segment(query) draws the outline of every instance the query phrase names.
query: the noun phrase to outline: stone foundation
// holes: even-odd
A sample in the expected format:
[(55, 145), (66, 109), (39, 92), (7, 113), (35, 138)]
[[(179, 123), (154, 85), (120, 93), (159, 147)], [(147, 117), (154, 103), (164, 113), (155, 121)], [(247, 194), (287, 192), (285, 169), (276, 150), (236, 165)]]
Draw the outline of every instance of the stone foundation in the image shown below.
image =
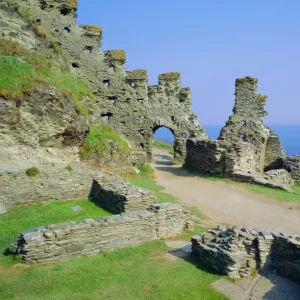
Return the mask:
[(33, 177), (29, 177), (24, 173), (4, 174), (0, 174), (0, 188), (1, 192), (0, 201), (4, 207), (8, 207), (31, 204), (37, 202), (49, 202), (62, 200), (89, 199), (98, 203), (113, 213), (119, 213), (127, 211), (136, 211), (145, 209), (156, 202), (156, 197), (148, 191), (137, 187), (127, 182), (120, 177), (110, 173), (102, 171), (95, 171), (84, 168), (83, 164), (72, 166), (74, 170), (70, 171), (63, 169), (49, 169), (41, 170), (40, 175)]
[(195, 255), (198, 256), (201, 262), (211, 267), (221, 274), (227, 275), (231, 278), (236, 278), (249, 277), (254, 270), (265, 270), (272, 267), (286, 277), (300, 283), (300, 235), (290, 236), (286, 236), (280, 233), (271, 232), (261, 229), (243, 228), (233, 227), (229, 228), (220, 225), (216, 228), (208, 231), (204, 234), (192, 237), (192, 250)]
[(140, 244), (147, 241), (175, 236), (185, 229), (191, 229), (191, 223), (189, 220), (189, 214), (180, 206), (176, 204), (166, 203), (158, 205), (151, 205), (147, 210), (136, 212), (132, 212), (99, 219), (89, 219), (82, 221), (77, 221), (41, 227), (29, 232), (22, 233), (18, 238), (15, 244), (11, 246), (11, 251), (15, 253), (24, 255), (23, 262), (27, 264), (42, 263), (48, 263), (88, 255), (94, 255), (126, 247)]

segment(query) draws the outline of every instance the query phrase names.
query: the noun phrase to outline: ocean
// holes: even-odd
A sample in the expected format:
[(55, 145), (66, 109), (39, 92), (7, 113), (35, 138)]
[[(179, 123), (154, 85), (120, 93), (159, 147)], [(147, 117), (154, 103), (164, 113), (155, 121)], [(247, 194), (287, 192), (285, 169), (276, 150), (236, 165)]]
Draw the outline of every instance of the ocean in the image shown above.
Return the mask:
[[(278, 134), (282, 142), (284, 148), (288, 156), (295, 155), (300, 155), (300, 125), (267, 125), (277, 134)], [(173, 135), (168, 128), (161, 128), (154, 133), (155, 138), (161, 139), (168, 142), (173, 143), (174, 139)], [(205, 130), (208, 136), (214, 139), (218, 138), (221, 128), (225, 125), (204, 125)]]

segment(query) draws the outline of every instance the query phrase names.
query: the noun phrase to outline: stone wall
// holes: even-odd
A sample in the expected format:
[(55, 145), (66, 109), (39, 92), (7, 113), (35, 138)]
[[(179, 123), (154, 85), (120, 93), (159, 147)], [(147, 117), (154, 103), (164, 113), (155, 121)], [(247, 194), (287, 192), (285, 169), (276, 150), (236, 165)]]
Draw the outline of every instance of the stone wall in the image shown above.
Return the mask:
[[(185, 161), (184, 166), (189, 168), (193, 168), (200, 171), (221, 174), (225, 171), (225, 156), (227, 147), (226, 143), (217, 141), (209, 139), (210, 140), (200, 140), (196, 138), (192, 138), (187, 140), (186, 146), (187, 148), (187, 153)], [(220, 146), (221, 142), (224, 146)]]
[(134, 211), (146, 209), (150, 205), (155, 203), (156, 197), (148, 191), (134, 186), (121, 178), (111, 173), (88, 170), (81, 165), (74, 164), (71, 171), (64, 169), (47, 169), (41, 170), (40, 175), (33, 177), (29, 177), (24, 173), (0, 174), (0, 188), (1, 192), (0, 199), (3, 206), (8, 207), (30, 204), (37, 202), (47, 202), (63, 200), (82, 199), (89, 199), (98, 203), (115, 214), (127, 211)]
[[(227, 227), (219, 225), (218, 227), (208, 231), (204, 234), (192, 237), (192, 251), (199, 259), (203, 263), (211, 267), (221, 274), (227, 275), (232, 278), (250, 277), (254, 269), (259, 271), (274, 268), (283, 275), (290, 278), (299, 283), (300, 283), (300, 235), (286, 236), (280, 233), (271, 232), (261, 229), (231, 227)], [(289, 271), (286, 266), (293, 266)]]
[[(51, 47), (51, 41), (57, 43), (61, 48), (65, 56), (68, 60), (67, 64), (74, 74), (88, 83), (96, 98), (96, 104), (87, 103), (90, 121), (94, 123), (103, 123), (113, 127), (130, 142), (132, 148), (142, 150), (147, 154), (147, 158), (151, 160), (152, 140), (153, 133), (160, 127), (166, 127), (171, 130), (175, 138), (174, 148), (176, 161), (183, 162), (186, 152), (185, 143), (188, 137), (199, 136), (206, 137), (203, 128), (197, 120), (197, 116), (191, 111), (191, 96), (189, 88), (180, 87), (180, 73), (172, 72), (159, 75), (158, 85), (148, 86), (146, 70), (125, 71), (126, 55), (124, 50), (110, 50), (103, 52), (99, 49), (102, 37), (102, 28), (90, 25), (78, 25), (75, 19), (77, 8), (73, 1), (40, 0), (21, 0), (16, 3), (22, 7), (28, 8), (33, 19), (38, 20), (40, 30), (46, 34), (46, 46), (34, 41), (36, 48), (43, 53), (47, 52), (48, 57), (64, 64)], [(20, 36), (19, 27), (10, 28), (9, 23), (2, 31), (5, 38)], [(2, 10), (9, 11), (9, 15), (13, 17), (13, 7), (14, 0), (9, 2), (1, 0), (2, 4)], [(20, 37), (23, 44), (30, 49), (34, 49), (31, 43), (26, 42)], [(5, 3), (12, 3), (6, 7)]]
[(281, 158), (285, 157), (285, 153), (282, 147), (282, 144), (279, 138), (275, 133), (271, 132), (271, 133), (268, 139), (266, 146), (265, 156), (265, 160), (264, 167), (268, 166), (274, 161), (279, 158)]
[(279, 137), (268, 128), (264, 123), (264, 118), (267, 114), (265, 107), (267, 97), (262, 95), (257, 94), (257, 79), (250, 77), (236, 79), (235, 86), (235, 93), (236, 97), (233, 112), (225, 126), (221, 131), (218, 140), (209, 140), (201, 138), (192, 138), (187, 141), (187, 153), (185, 161), (185, 166), (201, 171), (207, 171), (219, 174), (230, 178), (279, 188), (289, 190), (294, 182), (289, 174), (283, 171), (268, 173), (264, 173), (265, 168), (272, 161), (285, 156)]
[(136, 212), (127, 213), (99, 219), (90, 219), (47, 226), (39, 228), (29, 232), (25, 232), (21, 234), (15, 244), (10, 248), (15, 254), (24, 254), (23, 262), (27, 264), (42, 263), (48, 263), (88, 255), (96, 255), (126, 247), (140, 244), (147, 241), (174, 236), (191, 225), (188, 214), (183, 208), (176, 204), (166, 203), (167, 204), (153, 205), (147, 210)]
[(274, 161), (265, 168), (265, 171), (284, 169), (289, 173), (295, 182), (295, 183), (300, 184), (300, 156), (298, 155), (293, 155), (295, 156), (291, 156), (280, 158)]

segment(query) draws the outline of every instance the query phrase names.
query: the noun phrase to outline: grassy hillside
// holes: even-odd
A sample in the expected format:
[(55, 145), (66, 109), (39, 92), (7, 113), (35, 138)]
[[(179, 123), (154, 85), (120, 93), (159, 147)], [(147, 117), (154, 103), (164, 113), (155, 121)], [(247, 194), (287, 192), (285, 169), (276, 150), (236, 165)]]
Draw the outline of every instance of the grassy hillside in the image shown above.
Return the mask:
[(87, 96), (93, 101), (95, 97), (86, 84), (69, 72), (51, 64), (45, 57), (29, 51), (25, 49), (17, 43), (4, 39), (0, 39), (0, 96), (11, 100), (24, 98), (24, 94), (30, 93), (34, 87), (40, 84), (43, 84), (55, 87), (65, 95), (71, 96), (78, 112), (87, 116), (88, 112), (88, 108), (84, 106), (81, 102), (84, 97)]

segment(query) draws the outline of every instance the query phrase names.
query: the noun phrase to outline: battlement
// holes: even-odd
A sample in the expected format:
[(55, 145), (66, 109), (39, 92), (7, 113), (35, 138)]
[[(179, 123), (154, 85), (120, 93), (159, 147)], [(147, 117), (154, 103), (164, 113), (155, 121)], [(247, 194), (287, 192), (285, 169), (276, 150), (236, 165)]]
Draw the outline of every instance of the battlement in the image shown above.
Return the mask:
[(170, 72), (168, 73), (164, 73), (159, 75), (159, 81), (164, 80), (179, 80), (180, 78), (180, 73), (176, 72)]
[(42, 0), (38, 2), (42, 10), (51, 9), (60, 9), (61, 14), (65, 16), (71, 13), (73, 13), (73, 14), (77, 12), (78, 5), (78, 1), (76, 0)]
[(146, 70), (142, 69), (136, 69), (138, 70), (126, 71), (126, 79), (131, 81), (136, 80), (146, 80), (148, 79), (147, 72)]
[(86, 35), (95, 35), (100, 36), (98, 35), (102, 36), (102, 28), (98, 26), (92, 25), (80, 25), (81, 28), (87, 31)]
[(240, 87), (253, 90), (255, 91), (257, 90), (257, 86), (258, 80), (257, 78), (252, 78), (254, 77), (246, 76), (248, 77), (238, 78), (236, 79), (235, 84), (236, 88)]
[(117, 62), (123, 64), (127, 63), (126, 62), (126, 55), (125, 50), (109, 50), (104, 53), (107, 59), (108, 58), (112, 63)]

